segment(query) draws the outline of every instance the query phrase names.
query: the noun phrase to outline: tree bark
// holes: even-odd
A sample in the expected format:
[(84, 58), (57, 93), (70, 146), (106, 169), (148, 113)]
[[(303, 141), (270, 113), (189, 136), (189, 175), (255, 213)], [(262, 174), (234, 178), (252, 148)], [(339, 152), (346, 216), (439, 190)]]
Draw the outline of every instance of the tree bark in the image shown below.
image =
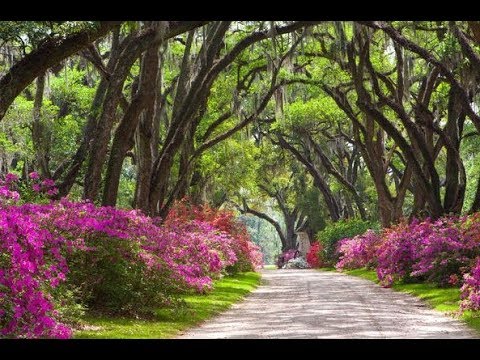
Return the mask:
[(349, 182), (333, 165), (329, 158), (325, 154), (321, 148), (313, 139), (310, 135), (307, 135), (307, 139), (309, 143), (320, 160), (322, 164), (326, 171), (337, 179), (344, 187), (347, 191), (351, 193), (356, 205), (359, 212), (360, 216), (363, 220), (366, 220), (366, 214), (362, 199), (352, 183)]
[(446, 178), (444, 204), (445, 213), (451, 213), (460, 214), (463, 206), (464, 198), (466, 187), (466, 182), (460, 167), (463, 167), (459, 154), (461, 137), (465, 118), (465, 114), (455, 91), (452, 87), (449, 92), (448, 115), (447, 123), (445, 129), (445, 133), (451, 145), (446, 147), (447, 156), (446, 167)]
[(36, 164), (42, 176), (47, 178), (51, 178), (51, 174), (49, 168), (49, 159), (50, 137), (47, 129), (41, 117), (41, 111), (43, 100), (45, 81), (45, 72), (37, 78), (36, 85), (36, 91), (34, 101), (33, 112), (32, 135), (32, 140), (35, 153)]
[[(57, 198), (64, 197), (69, 193), (88, 154), (91, 144), (91, 142), (95, 135), (95, 130), (107, 89), (109, 84), (110, 74), (113, 70), (118, 60), (118, 56), (128, 43), (129, 38), (124, 39), (120, 44), (119, 41), (120, 30), (118, 28), (113, 34), (110, 55), (105, 71), (100, 73), (104, 73), (97, 87), (93, 101), (91, 105), (86, 124), (84, 127), (81, 142), (76, 152), (64, 168), (60, 167), (55, 171), (53, 178), (58, 180), (61, 176), (63, 181), (57, 182), (59, 191)], [(103, 69), (103, 64), (100, 65)]]
[(128, 45), (122, 52), (116, 65), (111, 77), (110, 82), (105, 98), (102, 111), (96, 131), (96, 135), (93, 144), (85, 178), (84, 199), (96, 200), (101, 180), (101, 175), (107, 154), (111, 131), (113, 126), (117, 108), (122, 96), (122, 91), (124, 82), (133, 64), (140, 55), (151, 46), (155, 46), (170, 38), (204, 24), (204, 22), (169, 22), (168, 27), (165, 33), (160, 33), (155, 29), (150, 27), (139, 33)]
[(119, 182), (124, 158), (128, 150), (132, 148), (134, 144), (134, 132), (138, 125), (140, 120), (140, 115), (145, 109), (150, 109), (150, 116), (153, 116), (153, 110), (155, 102), (155, 96), (151, 96), (155, 93), (155, 88), (157, 84), (157, 76), (159, 65), (158, 44), (148, 49), (145, 53), (142, 59), (140, 81), (139, 88), (116, 130), (112, 144), (109, 161), (107, 167), (105, 178), (105, 184), (102, 204), (105, 206), (115, 206), (117, 198)]
[(292, 153), (298, 161), (302, 163), (313, 178), (314, 184), (320, 191), (324, 199), (326, 205), (329, 212), (330, 218), (334, 221), (338, 221), (340, 218), (340, 210), (337, 202), (330, 189), (328, 185), (319, 172), (313, 165), (309, 159), (305, 158), (297, 149), (287, 142), (281, 134), (277, 133), (278, 144), (283, 148), (288, 151)]

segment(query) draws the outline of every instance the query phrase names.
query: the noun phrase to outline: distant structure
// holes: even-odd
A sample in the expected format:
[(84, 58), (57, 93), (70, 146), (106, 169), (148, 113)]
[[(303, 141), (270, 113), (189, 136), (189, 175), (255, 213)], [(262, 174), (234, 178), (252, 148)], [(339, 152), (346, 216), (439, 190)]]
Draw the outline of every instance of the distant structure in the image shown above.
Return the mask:
[(300, 252), (301, 256), (305, 257), (308, 252), (310, 248), (310, 242), (308, 234), (305, 232), (297, 232), (297, 237), (298, 251)]

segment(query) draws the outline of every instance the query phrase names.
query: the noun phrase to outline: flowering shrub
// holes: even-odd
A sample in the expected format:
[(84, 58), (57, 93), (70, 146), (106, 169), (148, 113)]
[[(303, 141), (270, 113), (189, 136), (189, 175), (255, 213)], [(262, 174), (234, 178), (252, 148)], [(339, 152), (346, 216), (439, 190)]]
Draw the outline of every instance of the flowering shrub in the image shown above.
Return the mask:
[(462, 310), (480, 310), (480, 257), (477, 258), (475, 266), (472, 268), (470, 273), (464, 275), (464, 283), (461, 289), (461, 300), (462, 298), (461, 307)]
[(284, 268), (282, 267), (292, 259), (294, 259), (299, 255), (299, 251), (295, 249), (290, 249), (283, 252), (283, 253), (278, 256), (276, 265), (277, 265), (278, 268)]
[(469, 267), (471, 261), (480, 251), (479, 245), (475, 238), (462, 231), (458, 219), (452, 217), (444, 218), (432, 222), (428, 219), (422, 222), (415, 220), (408, 225), (404, 223), (385, 230), (384, 235), (384, 242), (377, 252), (378, 260), (377, 275), (384, 285), (389, 286), (396, 280), (407, 281), (414, 278), (418, 281), (424, 280), (437, 283), (442, 286), (449, 285), (455, 285)]
[(359, 219), (349, 219), (345, 220), (342, 220), (328, 224), (325, 228), (317, 233), (316, 238), (321, 243), (323, 248), (321, 254), (323, 262), (328, 265), (335, 265), (338, 260), (337, 245), (338, 241), (345, 238), (350, 238), (363, 233), (369, 229), (376, 228), (377, 224)]
[(431, 225), (432, 231), (420, 238), (415, 250), (414, 257), (415, 262), (412, 267), (411, 277), (425, 277), (427, 281), (434, 282), (442, 286), (450, 284), (456, 286), (457, 279), (461, 278), (469, 266), (472, 258), (479, 254), (479, 248), (475, 239), (462, 233), (458, 224), (458, 219), (451, 217), (438, 220)]
[(313, 268), (319, 268), (323, 266), (323, 263), (321, 257), (321, 253), (323, 249), (321, 243), (317, 241), (310, 247), (310, 248), (307, 254), (306, 255), (306, 260), (310, 267)]
[[(0, 188), (0, 337), (48, 337), (65, 338), (71, 335), (69, 325), (77, 321), (83, 307), (101, 312), (142, 315), (171, 302), (175, 294), (192, 291), (203, 292), (211, 288), (212, 279), (219, 277), (221, 273), (243, 261), (238, 270), (251, 269), (261, 263), (261, 253), (250, 242), (245, 227), (235, 221), (232, 214), (223, 211), (216, 217), (214, 210), (203, 211), (193, 207), (195, 212), (208, 214), (191, 218), (175, 217), (178, 209), (174, 209), (163, 224), (134, 210), (130, 211), (108, 207), (97, 207), (89, 202), (72, 202), (66, 199), (56, 202), (47, 202), (49, 196), (56, 195), (53, 181), (40, 180), (37, 173), (31, 173), (29, 183), (32, 187), (31, 192), (13, 175), (6, 176)], [(24, 203), (19, 194), (38, 194), (38, 203)], [(213, 216), (213, 221), (206, 216)]]
[(446, 217), (433, 222), (429, 218), (421, 222), (415, 219), (409, 224), (404, 222), (384, 230), (381, 236), (369, 231), (363, 235), (341, 240), (338, 250), (340, 261), (336, 264), (337, 269), (369, 267), (376, 266), (377, 275), (382, 285), (391, 286), (395, 280), (408, 281), (424, 281), (433, 282), (441, 286), (459, 286), (462, 278), (466, 279), (469, 285), (465, 285), (465, 299), (469, 298), (470, 291), (475, 281), (471, 274), (465, 275), (471, 267), (473, 262), (480, 254), (479, 217), (477, 213), (467, 217), (458, 218), (454, 217)]
[(307, 269), (311, 267), (309, 265), (303, 257), (300, 256), (293, 259), (291, 259), (285, 264), (283, 268), (288, 269)]
[(377, 259), (376, 257), (376, 253), (381, 243), (381, 237), (372, 230), (369, 230), (362, 235), (358, 235), (350, 239), (347, 238), (340, 241), (338, 245), (337, 252), (340, 255), (339, 260), (335, 267), (340, 270), (345, 269), (352, 269), (364, 267), (370, 268), (376, 266)]
[(48, 337), (65, 338), (71, 335), (71, 330), (59, 321), (59, 314), (54, 308), (51, 291), (64, 281), (67, 270), (66, 262), (61, 253), (61, 240), (42, 228), (28, 216), (22, 213), (21, 209), (14, 207), (0, 209), (0, 336), (32, 338), (39, 337)]
[(0, 179), (0, 198), (4, 204), (10, 204), (19, 202), (26, 203), (32, 202), (37, 203), (48, 203), (50, 199), (58, 193), (58, 190), (55, 186), (54, 180), (50, 179), (41, 179), (37, 172), (31, 172), (26, 179), (20, 180), (18, 176), (9, 172), (2, 181)]
[(378, 260), (377, 273), (378, 277), (382, 285), (387, 286), (391, 286), (395, 280), (400, 280), (409, 281), (415, 259), (416, 246), (424, 236), (428, 236), (432, 231), (429, 220), (422, 222), (415, 220), (411, 224), (401, 223), (384, 230), (383, 237), (383, 242), (380, 246), (377, 252), (377, 262)]
[(194, 220), (209, 223), (215, 228), (232, 236), (236, 240), (232, 242), (231, 247), (234, 251), (237, 261), (226, 268), (229, 273), (234, 273), (246, 271), (252, 271), (263, 265), (263, 257), (259, 246), (252, 242), (248, 233), (246, 226), (235, 219), (233, 212), (220, 209), (213, 209), (207, 205), (199, 206), (194, 206), (188, 203), (187, 199), (183, 199), (175, 204), (169, 213), (165, 221), (166, 226), (176, 221), (176, 223), (187, 222)]

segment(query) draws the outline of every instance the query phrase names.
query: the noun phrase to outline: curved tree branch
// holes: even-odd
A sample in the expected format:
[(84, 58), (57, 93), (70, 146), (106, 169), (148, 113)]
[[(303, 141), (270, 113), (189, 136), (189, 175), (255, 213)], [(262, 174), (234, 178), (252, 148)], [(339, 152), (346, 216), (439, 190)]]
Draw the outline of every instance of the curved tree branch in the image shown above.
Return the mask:
[(7, 110), (16, 97), (36, 78), (47, 71), (51, 67), (57, 64), (66, 58), (76, 53), (91, 44), (91, 43), (107, 34), (113, 28), (123, 23), (119, 21), (104, 21), (99, 23), (98, 27), (87, 29), (63, 38), (60, 36), (49, 40), (34, 51), (28, 54), (15, 64), (10, 69), (0, 80), (0, 121), (4, 117)]

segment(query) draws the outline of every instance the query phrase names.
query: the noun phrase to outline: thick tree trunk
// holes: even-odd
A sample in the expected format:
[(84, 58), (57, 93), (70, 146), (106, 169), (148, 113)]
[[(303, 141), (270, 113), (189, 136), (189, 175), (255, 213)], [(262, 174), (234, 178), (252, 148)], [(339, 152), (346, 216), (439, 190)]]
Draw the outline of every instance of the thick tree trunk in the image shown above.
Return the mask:
[(155, 102), (155, 96), (151, 96), (155, 93), (155, 89), (157, 85), (157, 75), (159, 66), (158, 45), (147, 50), (143, 57), (141, 71), (139, 88), (130, 105), (123, 117), (115, 132), (106, 173), (102, 204), (112, 206), (116, 204), (118, 189), (123, 161), (128, 150), (130, 150), (134, 144), (134, 133), (140, 121), (140, 115), (144, 110), (149, 109), (150, 116), (153, 116), (153, 110)]
[(35, 153), (35, 158), (37, 167), (43, 177), (51, 178), (51, 174), (49, 168), (49, 160), (50, 138), (48, 130), (42, 120), (41, 115), (41, 111), (43, 100), (45, 81), (45, 72), (37, 78), (36, 85), (36, 91), (34, 101), (33, 112), (32, 135), (32, 140)]
[(466, 186), (466, 182), (461, 168), (463, 165), (459, 155), (461, 134), (463, 129), (463, 125), (465, 118), (465, 114), (459, 100), (455, 90), (452, 88), (449, 93), (448, 116), (445, 132), (451, 146), (446, 147), (447, 152), (446, 171), (446, 178), (444, 204), (445, 213), (454, 213), (459, 214), (462, 210)]
[(101, 175), (107, 154), (111, 131), (113, 126), (117, 108), (122, 95), (123, 85), (128, 74), (132, 66), (141, 53), (150, 47), (155, 46), (172, 37), (195, 28), (204, 24), (204, 22), (169, 22), (167, 31), (160, 35), (157, 30), (153, 28), (148, 28), (137, 35), (122, 52), (113, 72), (110, 81), (109, 87), (106, 94), (102, 113), (96, 131), (96, 136), (93, 143), (85, 177), (84, 198), (88, 199), (95, 200), (98, 194), (101, 181)]
[(121, 97), (124, 82), (131, 68), (137, 57), (137, 51), (138, 44), (133, 39), (122, 52), (111, 76), (105, 96), (100, 117), (96, 128), (88, 161), (84, 187), (84, 199), (96, 200), (99, 190), (101, 179), (101, 175), (106, 157), (112, 129), (117, 112), (117, 107)]
[(61, 166), (54, 172), (54, 179), (58, 179), (62, 176), (62, 180), (57, 186), (59, 191), (58, 198), (64, 197), (68, 194), (72, 187), (88, 154), (91, 142), (94, 137), (97, 122), (109, 83), (109, 75), (113, 70), (118, 60), (119, 54), (127, 44), (127, 39), (120, 43), (119, 41), (120, 29), (116, 29), (113, 33), (111, 46), (110, 55), (105, 71), (102, 71), (103, 67), (103, 63), (97, 64), (99, 70), (103, 75), (97, 87), (93, 101), (91, 105), (86, 124), (84, 127), (81, 142), (76, 152), (71, 159), (66, 164), (64, 168)]
[(282, 252), (283, 251), (296, 248), (296, 240), (297, 238), (295, 224), (296, 226), (296, 218), (292, 217), (293, 216), (288, 216), (285, 220), (286, 231), (285, 232), (285, 245), (282, 249)]
[(148, 212), (148, 195), (150, 191), (150, 180), (153, 161), (151, 145), (152, 136), (152, 124), (153, 116), (150, 118), (148, 110), (141, 115), (141, 120), (135, 135), (135, 150), (137, 162), (137, 171), (134, 207), (140, 209), (145, 212)]

